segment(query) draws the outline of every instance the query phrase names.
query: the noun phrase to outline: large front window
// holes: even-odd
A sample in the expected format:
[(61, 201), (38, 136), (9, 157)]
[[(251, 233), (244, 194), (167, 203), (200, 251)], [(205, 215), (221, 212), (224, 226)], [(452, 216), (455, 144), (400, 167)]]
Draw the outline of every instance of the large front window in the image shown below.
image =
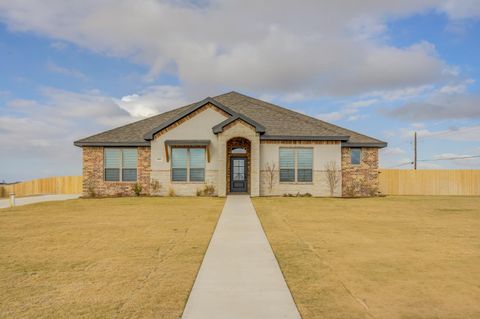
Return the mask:
[(312, 182), (313, 178), (313, 148), (280, 148), (280, 182)]
[(131, 182), (137, 180), (137, 148), (105, 148), (104, 153), (104, 177), (105, 181), (120, 181)]
[(205, 148), (182, 148), (176, 147), (171, 150), (172, 158), (172, 181), (195, 182), (203, 182), (205, 179)]

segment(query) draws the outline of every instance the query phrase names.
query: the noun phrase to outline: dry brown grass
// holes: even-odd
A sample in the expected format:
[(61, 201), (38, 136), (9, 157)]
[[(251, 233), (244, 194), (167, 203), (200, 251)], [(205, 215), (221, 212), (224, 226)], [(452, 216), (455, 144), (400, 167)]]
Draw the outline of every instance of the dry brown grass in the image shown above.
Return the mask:
[(79, 317), (92, 318), (133, 317), (178, 318), (181, 314), (224, 202), (222, 199), (204, 198), (122, 198), (118, 199), (98, 199), (43, 203), (0, 211), (0, 318), (64, 318)]
[(315, 318), (480, 318), (480, 197), (388, 197), (365, 199), (271, 198), (254, 199), (254, 203), (267, 235), (300, 311), (304, 319)]

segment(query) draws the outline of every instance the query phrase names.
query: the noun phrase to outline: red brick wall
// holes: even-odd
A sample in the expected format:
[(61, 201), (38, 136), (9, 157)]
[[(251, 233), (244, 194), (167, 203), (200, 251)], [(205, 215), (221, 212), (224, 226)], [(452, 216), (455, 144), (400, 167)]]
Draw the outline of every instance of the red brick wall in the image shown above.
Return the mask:
[[(104, 147), (83, 147), (83, 196), (91, 196), (93, 191), (96, 196), (130, 196), (134, 195), (134, 188), (135, 182), (108, 182), (104, 181)], [(138, 155), (137, 181), (142, 187), (142, 193), (147, 194), (149, 193), (150, 180), (150, 147), (137, 147)]]
[(351, 165), (351, 155), (350, 148), (346, 147), (342, 147), (342, 194), (344, 197), (357, 196), (373, 196), (378, 194), (378, 148), (362, 148), (361, 161), (359, 165)]

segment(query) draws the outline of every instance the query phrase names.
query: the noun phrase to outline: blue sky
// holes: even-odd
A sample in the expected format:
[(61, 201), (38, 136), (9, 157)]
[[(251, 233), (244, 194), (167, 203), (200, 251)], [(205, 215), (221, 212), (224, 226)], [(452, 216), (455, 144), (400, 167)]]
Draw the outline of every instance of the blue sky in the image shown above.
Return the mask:
[(480, 97), (479, 90), (480, 68), (480, 6), (471, 0), (419, 1), (388, 2), (376, 1), (361, 6), (354, 0), (339, 4), (335, 1), (305, 1), (302, 7), (287, 1), (273, 5), (251, 1), (119, 1), (83, 1), (74, 5), (63, 1), (49, 0), (47, 5), (24, 1), (18, 3), (0, 0), (0, 180), (14, 181), (53, 175), (76, 175), (81, 173), (81, 151), (72, 144), (73, 140), (180, 106), (202, 98), (233, 90), (267, 100), (386, 141), (390, 144), (381, 154), (381, 167), (411, 168), (413, 131), (418, 131), (420, 168), (480, 168), (479, 158), (447, 160), (453, 158), (480, 155)]

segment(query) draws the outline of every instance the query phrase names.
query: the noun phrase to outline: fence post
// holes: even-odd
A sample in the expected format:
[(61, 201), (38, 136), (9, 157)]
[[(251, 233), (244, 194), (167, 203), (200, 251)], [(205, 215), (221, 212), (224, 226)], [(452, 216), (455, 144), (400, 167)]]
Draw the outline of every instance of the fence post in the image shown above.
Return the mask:
[(10, 205), (12, 208), (15, 207), (15, 194), (16, 193), (12, 192), (10, 194)]

